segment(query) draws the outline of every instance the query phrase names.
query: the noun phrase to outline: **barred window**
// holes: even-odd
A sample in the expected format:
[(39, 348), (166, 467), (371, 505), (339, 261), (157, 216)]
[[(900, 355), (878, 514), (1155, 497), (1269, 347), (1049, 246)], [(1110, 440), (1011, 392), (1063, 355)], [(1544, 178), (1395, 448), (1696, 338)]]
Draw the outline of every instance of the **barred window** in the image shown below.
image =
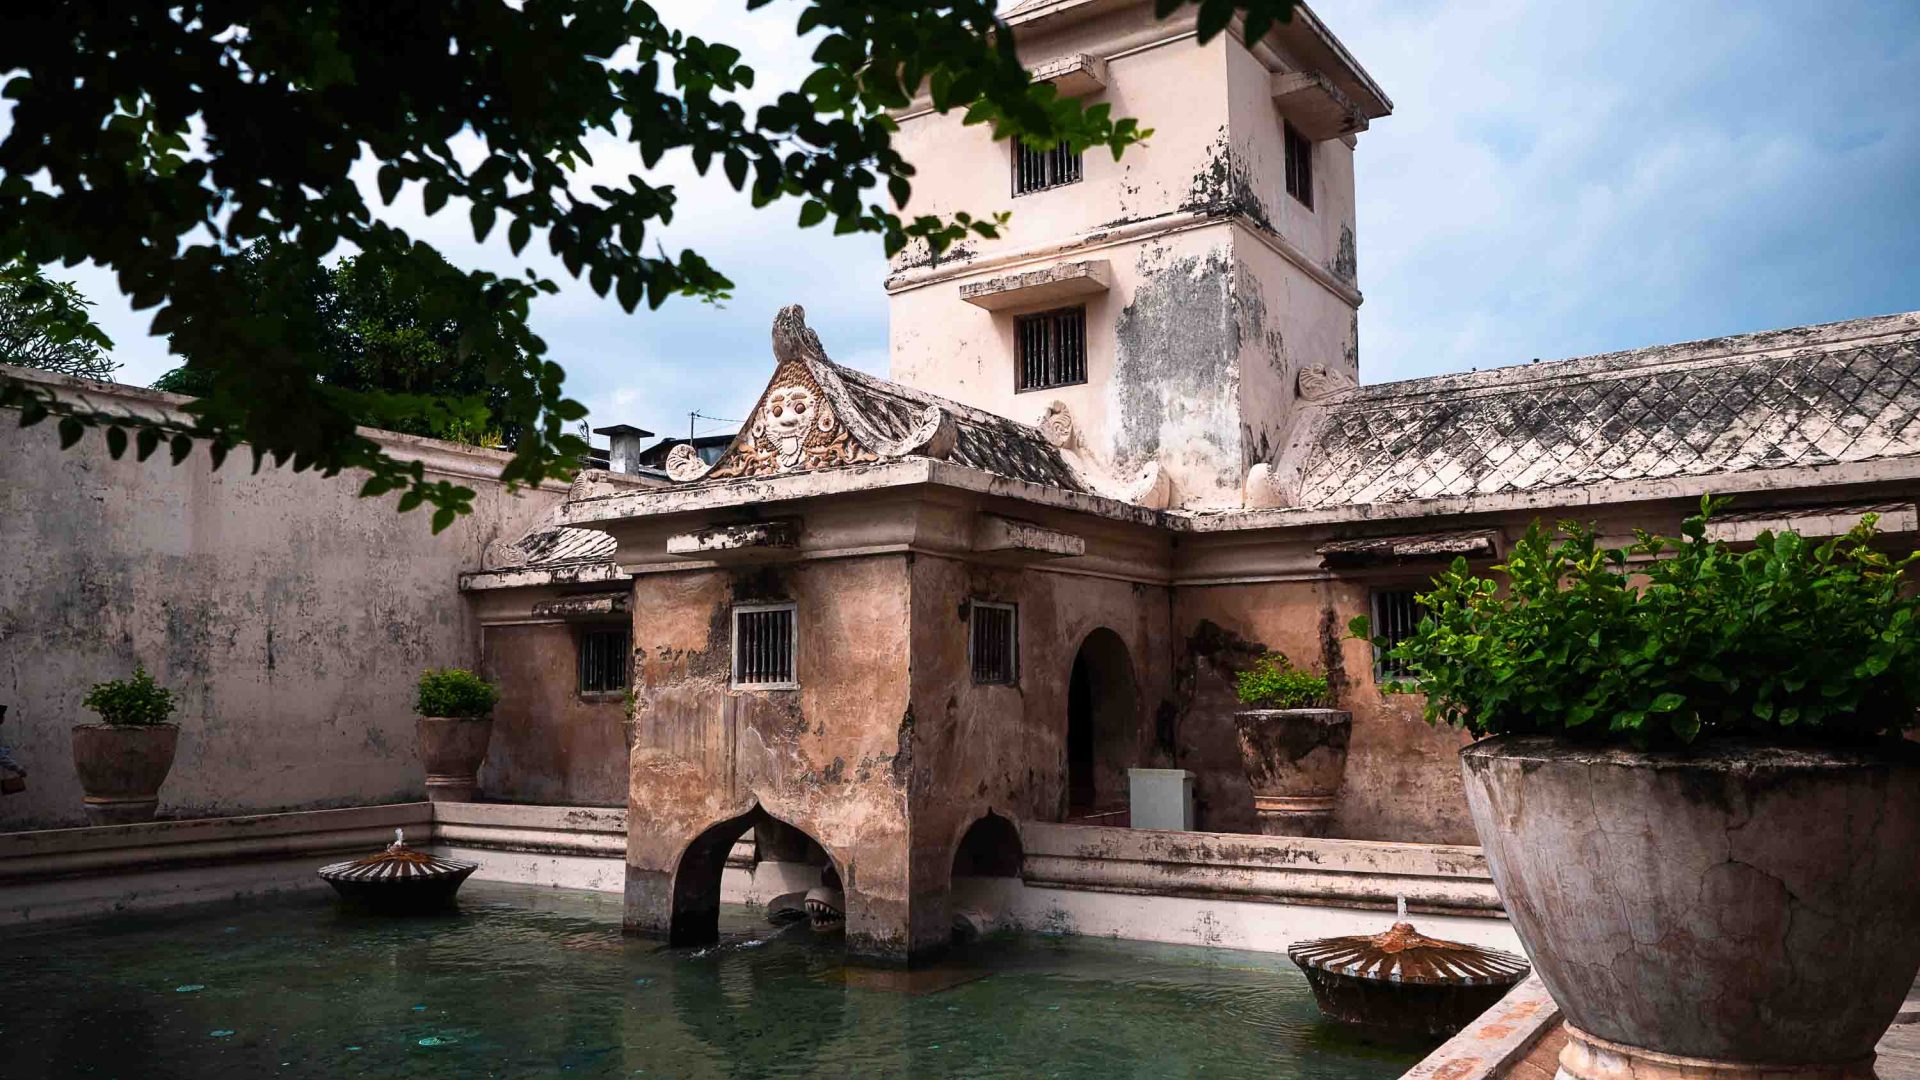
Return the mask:
[(1385, 639), (1387, 647), (1375, 647), (1375, 680), (1407, 678), (1411, 675), (1404, 662), (1387, 658), (1384, 654), (1414, 633), (1422, 617), (1416, 589), (1375, 590), (1372, 594), (1372, 630), (1376, 639)]
[(1290, 124), (1285, 124), (1284, 129), (1284, 166), (1286, 192), (1310, 209), (1313, 205), (1312, 161), (1313, 144)]
[(1016, 684), (1018, 675), (1018, 631), (1017, 608), (1013, 605), (974, 600), (970, 604), (969, 658), (973, 682), (980, 684)]
[(1018, 391), (1037, 390), (1087, 382), (1087, 368), (1084, 305), (1017, 317), (1015, 327), (1018, 355)]
[(1082, 179), (1082, 156), (1063, 143), (1049, 150), (1037, 150), (1017, 141), (1014, 145), (1013, 164), (1013, 192), (1015, 196), (1077, 182)]
[(796, 637), (795, 604), (739, 604), (733, 609), (732, 682), (735, 688), (790, 689), (796, 686)]
[(581, 694), (622, 693), (628, 688), (629, 629), (625, 627), (587, 628), (579, 635), (578, 666), (578, 689)]

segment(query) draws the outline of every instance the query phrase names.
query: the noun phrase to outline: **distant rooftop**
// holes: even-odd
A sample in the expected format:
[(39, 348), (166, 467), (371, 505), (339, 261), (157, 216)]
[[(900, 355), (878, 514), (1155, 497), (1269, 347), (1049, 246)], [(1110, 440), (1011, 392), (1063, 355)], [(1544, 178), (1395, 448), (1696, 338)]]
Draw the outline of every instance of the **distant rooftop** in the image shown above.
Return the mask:
[(1667, 345), (1582, 358), (1353, 388), (1328, 399), (1308, 420), (1314, 427), (1298, 458), (1301, 474), (1296, 505), (1306, 508), (1577, 487), (1609, 481), (1656, 479), (1859, 462), (1920, 455), (1920, 312)]

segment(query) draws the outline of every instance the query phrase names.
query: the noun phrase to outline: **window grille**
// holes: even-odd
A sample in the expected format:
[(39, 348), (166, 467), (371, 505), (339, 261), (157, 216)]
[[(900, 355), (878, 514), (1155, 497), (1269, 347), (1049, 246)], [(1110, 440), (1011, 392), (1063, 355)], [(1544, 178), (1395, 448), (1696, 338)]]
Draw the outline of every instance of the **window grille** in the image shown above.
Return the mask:
[(970, 619), (969, 657), (973, 682), (980, 684), (1013, 684), (1017, 682), (1018, 642), (1017, 608), (1013, 605), (976, 601), (970, 603)]
[(1286, 192), (1311, 210), (1313, 204), (1312, 158), (1313, 144), (1290, 124), (1284, 126), (1285, 170)]
[(1063, 143), (1049, 150), (1038, 150), (1016, 141), (1013, 159), (1013, 195), (1020, 195), (1076, 182), (1082, 179), (1082, 156)]
[(622, 693), (628, 688), (629, 629), (625, 627), (584, 629), (579, 638), (578, 690), (581, 694)]
[(1423, 615), (1417, 599), (1417, 589), (1376, 590), (1372, 595), (1372, 627), (1374, 638), (1387, 641), (1386, 647), (1375, 646), (1375, 676), (1377, 681), (1408, 678), (1412, 675), (1404, 662), (1388, 658), (1385, 653), (1413, 634)]
[(780, 689), (796, 687), (795, 660), (796, 650), (795, 605), (789, 604), (738, 605), (733, 609), (732, 682), (736, 688)]
[(1087, 368), (1084, 305), (1018, 317), (1014, 320), (1018, 351), (1018, 392), (1085, 383), (1087, 379)]

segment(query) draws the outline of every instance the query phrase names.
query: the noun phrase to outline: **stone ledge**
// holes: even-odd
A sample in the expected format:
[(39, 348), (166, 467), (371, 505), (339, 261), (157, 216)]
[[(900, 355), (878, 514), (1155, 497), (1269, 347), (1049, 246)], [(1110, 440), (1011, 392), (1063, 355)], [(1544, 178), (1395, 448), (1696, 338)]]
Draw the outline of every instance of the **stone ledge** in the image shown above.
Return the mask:
[(1390, 910), (1404, 896), (1411, 912), (1501, 918), (1505, 916), (1480, 850), (1473, 847), (1134, 829), (1024, 822), (1019, 825), (1024, 854), (1022, 878), (1030, 886), (1088, 891)]
[(1536, 974), (1522, 982), (1488, 1011), (1405, 1073), (1401, 1080), (1499, 1080), (1513, 1072), (1541, 1042), (1560, 1027), (1560, 1010)]

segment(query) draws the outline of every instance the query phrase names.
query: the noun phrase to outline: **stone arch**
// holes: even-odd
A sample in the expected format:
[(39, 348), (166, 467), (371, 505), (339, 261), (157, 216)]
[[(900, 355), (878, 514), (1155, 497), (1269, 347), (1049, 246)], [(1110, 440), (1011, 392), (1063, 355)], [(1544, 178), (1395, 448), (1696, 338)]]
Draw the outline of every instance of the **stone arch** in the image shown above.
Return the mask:
[(802, 829), (769, 813), (757, 801), (748, 811), (708, 826), (686, 846), (676, 864), (672, 881), (668, 939), (670, 946), (693, 946), (710, 944), (718, 940), (718, 918), (725, 863), (736, 841), (750, 830), (762, 824), (779, 825), (809, 840), (823, 851), (835, 875), (845, 880), (844, 873), (832, 850)]
[(954, 846), (951, 875), (953, 879), (980, 877), (1019, 877), (1024, 854), (1018, 830), (1011, 820), (989, 809), (971, 824)]
[(1067, 730), (1065, 744), (1065, 815), (1070, 820), (1125, 808), (1127, 769), (1139, 763), (1139, 694), (1134, 665), (1124, 639), (1110, 628), (1097, 627), (1088, 634), (1077, 651), (1069, 677)]

